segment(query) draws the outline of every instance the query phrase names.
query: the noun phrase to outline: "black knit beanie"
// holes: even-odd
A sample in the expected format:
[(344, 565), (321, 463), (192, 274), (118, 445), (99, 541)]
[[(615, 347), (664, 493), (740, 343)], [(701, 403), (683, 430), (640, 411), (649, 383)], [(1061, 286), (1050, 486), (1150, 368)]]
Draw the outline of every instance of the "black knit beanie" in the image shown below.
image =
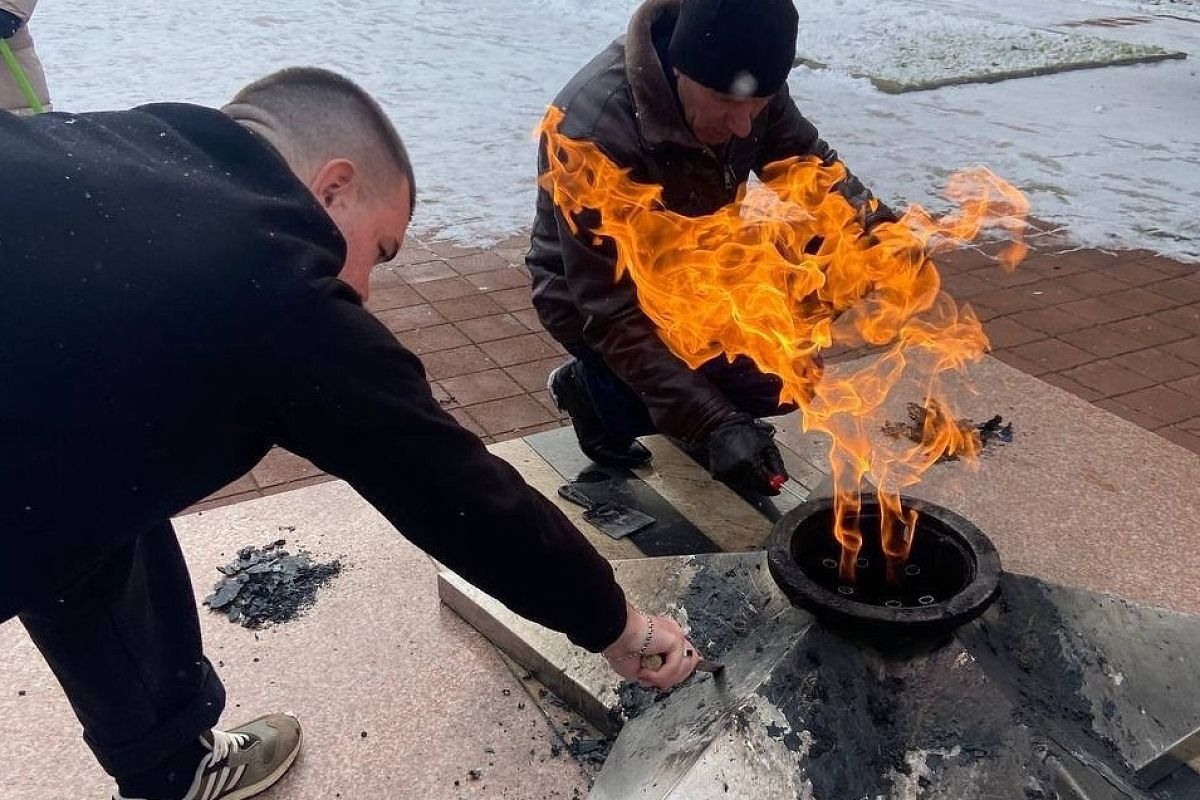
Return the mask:
[(774, 94), (782, 87), (793, 64), (798, 26), (798, 15), (792, 0), (682, 0), (680, 14), (670, 42), (669, 53), (673, 66), (693, 80), (717, 92), (742, 96), (766, 97)]

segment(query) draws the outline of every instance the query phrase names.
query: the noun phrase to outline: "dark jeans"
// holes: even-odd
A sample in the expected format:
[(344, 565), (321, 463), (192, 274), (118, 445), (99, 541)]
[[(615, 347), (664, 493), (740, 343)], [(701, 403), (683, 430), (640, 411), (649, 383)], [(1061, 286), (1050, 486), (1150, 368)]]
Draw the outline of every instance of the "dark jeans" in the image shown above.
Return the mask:
[(217, 723), (225, 704), (225, 690), (202, 650), (198, 613), (184, 559), (171, 524), (164, 520), (108, 559), (93, 573), (59, 598), (21, 613), (19, 618), (59, 680), (84, 730), (84, 738), (105, 770), (117, 778), (152, 768), (186, 746)]
[[(645, 405), (636, 392), (614, 374), (597, 352), (582, 344), (573, 344), (566, 348), (581, 363), (588, 391), (606, 429), (616, 437), (630, 438), (651, 434), (656, 430)], [(724, 394), (738, 409), (758, 418), (780, 415), (796, 410), (794, 405), (781, 405), (779, 398), (782, 382), (777, 376), (762, 373), (751, 359), (741, 355), (731, 363), (722, 355), (703, 363), (698, 370)]]

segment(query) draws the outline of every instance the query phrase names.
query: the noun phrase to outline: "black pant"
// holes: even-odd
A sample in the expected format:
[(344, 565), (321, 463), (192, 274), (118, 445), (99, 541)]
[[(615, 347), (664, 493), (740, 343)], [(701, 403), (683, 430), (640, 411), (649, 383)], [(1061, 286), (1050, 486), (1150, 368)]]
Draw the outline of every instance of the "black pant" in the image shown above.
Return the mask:
[[(645, 405), (637, 393), (612, 371), (598, 353), (583, 344), (572, 344), (566, 349), (581, 362), (588, 391), (604, 426), (612, 434), (626, 438), (634, 438), (655, 433), (656, 429)], [(797, 409), (795, 405), (779, 403), (783, 381), (776, 376), (761, 372), (750, 358), (741, 355), (731, 362), (723, 355), (706, 361), (697, 370), (716, 386), (735, 407), (755, 417), (763, 418), (789, 413)]]
[(203, 655), (197, 607), (183, 556), (171, 524), (165, 521), (148, 530), (63, 595), (20, 614), (21, 621), (59, 680), (84, 730), (84, 738), (105, 770), (117, 778), (153, 768), (216, 724), (225, 706), (225, 691), (211, 664)]

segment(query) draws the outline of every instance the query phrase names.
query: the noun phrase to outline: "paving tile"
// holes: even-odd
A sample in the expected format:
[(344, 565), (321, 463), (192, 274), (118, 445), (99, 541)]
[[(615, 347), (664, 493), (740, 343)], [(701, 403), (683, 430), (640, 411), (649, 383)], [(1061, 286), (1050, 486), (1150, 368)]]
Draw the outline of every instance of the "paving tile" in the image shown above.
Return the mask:
[(1119, 335), (1126, 336), (1144, 347), (1154, 347), (1190, 337), (1188, 332), (1168, 324), (1155, 317), (1135, 317), (1108, 324), (1104, 327)]
[(1069, 343), (1059, 339), (1044, 339), (1026, 344), (1011, 349), (1017, 356), (1040, 367), (1038, 374), (1046, 372), (1060, 372), (1094, 360), (1092, 355)]
[(1165, 384), (1170, 388), (1176, 391), (1181, 392), (1194, 398), (1200, 398), (1200, 374), (1196, 374)]
[(443, 386), (438, 381), (430, 381), (429, 385), (432, 394), (435, 400), (441, 408), (448, 409), (458, 407), (460, 404), (457, 399)]
[(558, 421), (553, 421), (524, 428), (519, 428), (507, 433), (495, 436), (495, 441), (503, 441), (521, 438), (547, 431), (556, 430), (564, 426)]
[(1082, 320), (1088, 323), (1087, 327), (1116, 321), (1128, 318), (1133, 315), (1127, 308), (1101, 297), (1090, 297), (1064, 304), (1061, 308), (1062, 312)]
[(323, 474), (320, 470), (304, 459), (281, 448), (275, 447), (267, 454), (251, 472), (255, 481), (260, 488), (265, 489), (273, 486)]
[(449, 395), (453, 397), (458, 405), (468, 408), (477, 404), (523, 394), (523, 388), (499, 368), (445, 379), (439, 381)]
[(532, 298), (530, 289), (525, 287), (518, 287), (491, 292), (487, 295), (506, 311), (515, 311), (532, 308)]
[(1105, 397), (1103, 393), (1094, 390), (1070, 378), (1066, 377), (1064, 373), (1047, 373), (1037, 377), (1044, 381), (1089, 402), (1094, 402)]
[(400, 274), (406, 280), (415, 285), (425, 284), (431, 282), (455, 277), (458, 274), (441, 259), (436, 259), (430, 261), (409, 265), (402, 268)]
[(486, 370), (497, 366), (478, 346), (467, 345), (452, 349), (431, 353), (421, 357), (429, 378), (438, 380)]
[(1120, 291), (1108, 294), (1103, 296), (1103, 300), (1126, 309), (1134, 314), (1150, 314), (1172, 308), (1180, 304), (1176, 301), (1139, 287), (1128, 287)]
[(534, 398), (526, 394), (522, 394), (515, 397), (466, 407), (471, 417), (477, 421), (484, 431), (493, 436), (503, 436), (520, 429), (556, 422), (554, 416)]
[(530, 246), (530, 233), (527, 231), (521, 231), (510, 235), (501, 240), (494, 245), (493, 249), (499, 250), (504, 249), (519, 249), (528, 250)]
[(502, 313), (506, 310), (484, 293), (476, 291), (476, 294), (435, 302), (434, 306), (445, 319), (455, 322)]
[(1112, 359), (1114, 363), (1144, 375), (1159, 384), (1177, 380), (1191, 375), (1200, 374), (1200, 367), (1175, 356), (1161, 348), (1148, 348), (1143, 350), (1123, 354)]
[(202, 512), (255, 499), (262, 496), (262, 491), (254, 490), (236, 494), (218, 497), (214, 495), (187, 508), (179, 514), (183, 515)]
[(1057, 335), (1090, 327), (1097, 324), (1063, 310), (1065, 307), (1057, 307), (1033, 309), (1017, 313), (1005, 318), (1041, 334), (1038, 338), (1042, 338), (1046, 335)]
[(1151, 318), (1165, 324), (1192, 334), (1200, 334), (1200, 303), (1194, 303), (1189, 305), (1161, 311), (1154, 313)]
[(553, 357), (530, 363), (514, 365), (506, 368), (506, 372), (512, 377), (527, 391), (536, 391), (546, 386), (550, 372), (564, 363), (565, 359), (561, 356)]
[(1127, 283), (1117, 278), (1102, 272), (1082, 272), (1077, 274), (1063, 278), (1063, 284), (1090, 297), (1120, 291), (1130, 287)]
[(479, 248), (465, 247), (448, 242), (427, 242), (429, 250), (444, 259), (449, 259), (472, 255), (479, 252)]
[(479, 293), (477, 287), (460, 277), (446, 277), (418, 285), (414, 287), (428, 302), (437, 302), (465, 296), (475, 296)]
[(1160, 349), (1172, 355), (1194, 364), (1200, 365), (1200, 337), (1193, 337), (1181, 341), (1163, 345)]
[(466, 275), (493, 271), (499, 269), (509, 268), (508, 261), (492, 252), (485, 250), (483, 251), (473, 252), (469, 255), (447, 259), (447, 263), (457, 274)]
[(1147, 430), (1155, 430), (1164, 426), (1163, 421), (1153, 416), (1134, 409), (1112, 398), (1095, 401), (1095, 405)]
[(1086, 265), (1068, 256), (1052, 253), (1035, 253), (1019, 265), (1017, 269), (1037, 273), (1047, 278), (1056, 277), (1062, 277), (1082, 272), (1088, 269)]
[(942, 278), (942, 289), (958, 300), (968, 300), (982, 293), (993, 290), (996, 286), (983, 278), (973, 274), (951, 274)]
[(1155, 381), (1147, 377), (1108, 360), (1102, 360), (1086, 364), (1062, 373), (1067, 377), (1107, 397), (1122, 395), (1155, 385)]
[(1005, 317), (988, 321), (983, 328), (994, 348), (1000, 348), (1013, 347), (1046, 337), (1044, 333), (1022, 324), (1011, 317)]
[(1136, 260), (1134, 261), (1123, 261), (1104, 267), (1100, 271), (1133, 286), (1147, 287), (1175, 277), (1171, 273), (1165, 272)]
[(467, 275), (466, 279), (478, 288), (490, 291), (502, 289), (508, 289), (522, 287), (529, 287), (531, 280), (528, 272), (522, 267), (508, 267), (501, 269)]
[(527, 333), (521, 336), (481, 343), (480, 348), (498, 364), (503, 367), (542, 360), (554, 356), (556, 351), (536, 334), (532, 333)]
[(1200, 454), (1200, 419), (1191, 421), (1194, 427), (1184, 427), (1180, 425), (1175, 425), (1159, 428), (1154, 432), (1194, 453)]
[(524, 310), (512, 312), (513, 316), (524, 325), (528, 331), (543, 332), (544, 329), (535, 309), (526, 309)]
[(1197, 266), (1193, 264), (1187, 264), (1156, 254), (1147, 254), (1138, 259), (1136, 263), (1144, 267), (1156, 270), (1171, 277), (1192, 276), (1197, 275)]
[(254, 492), (259, 488), (251, 473), (247, 474), (235, 480), (229, 484), (210, 495), (206, 500), (211, 500), (220, 499), (249, 492)]
[(1174, 424), (1200, 415), (1200, 397), (1193, 397), (1163, 385), (1158, 385), (1119, 396), (1113, 399), (1125, 406), (1150, 417), (1160, 420), (1163, 425)]
[(1110, 324), (1091, 328), (1080, 331), (1063, 334), (1062, 339), (1100, 358), (1110, 358), (1121, 354), (1138, 350), (1146, 346), (1124, 334), (1111, 329)]
[(569, 422), (569, 415), (559, 409), (552, 398), (548, 390), (544, 389), (531, 394), (559, 423)]
[(422, 329), (415, 329), (404, 333), (399, 336), (401, 343), (413, 352), (420, 355), (451, 349), (470, 344), (470, 340), (452, 324), (444, 324)]
[(970, 274), (971, 277), (976, 277), (986, 281), (995, 287), (1010, 288), (1038, 282), (1044, 280), (1046, 276), (1035, 271), (1019, 268), (1010, 272), (997, 265), (994, 270), (978, 270)]
[(1085, 294), (1066, 284), (1070, 277), (1056, 277), (1019, 287), (1019, 291), (1028, 291), (1039, 307), (1058, 306), (1085, 298)]
[(980, 250), (973, 248), (964, 248), (935, 254), (934, 260), (940, 269), (958, 272), (967, 272), (981, 268), (997, 266), (995, 259)]
[(318, 474), (289, 482), (263, 487), (260, 494), (265, 497), (306, 488), (336, 480), (334, 477), (323, 473)]
[(1028, 358), (1022, 356), (1012, 349), (1003, 349), (991, 353), (994, 357), (1014, 368), (1033, 376), (1040, 376), (1051, 371), (1044, 366)]
[(483, 428), (473, 419), (467, 411), (461, 408), (449, 409), (448, 413), (464, 428), (481, 437), (485, 435)]
[(377, 312), (375, 316), (394, 333), (401, 333), (443, 324), (447, 321), (430, 304), (422, 303), (417, 305)]
[(978, 294), (971, 301), (977, 308), (984, 307), (1000, 315), (1007, 315), (1031, 309), (1039, 308), (1044, 305), (1039, 298), (1034, 296), (1027, 286), (1014, 288), (999, 288)]
[(402, 267), (435, 260), (439, 257), (423, 245), (416, 242), (410, 238), (401, 249), (394, 260), (388, 265)]
[(512, 315), (506, 314), (499, 314), (491, 316), (467, 320), (459, 323), (460, 330), (472, 341), (477, 343), (518, 336), (527, 332), (526, 327)]
[(1193, 303), (1200, 302), (1200, 279), (1189, 277), (1179, 277), (1146, 286), (1147, 290), (1174, 300), (1185, 303)]
[(397, 282), (374, 286), (370, 289), (368, 300), (365, 305), (370, 310), (374, 312), (405, 307), (423, 303), (423, 298), (407, 283)]
[(538, 334), (547, 345), (550, 346), (553, 351), (561, 355), (566, 355), (567, 353), (565, 348), (547, 332), (544, 331)]

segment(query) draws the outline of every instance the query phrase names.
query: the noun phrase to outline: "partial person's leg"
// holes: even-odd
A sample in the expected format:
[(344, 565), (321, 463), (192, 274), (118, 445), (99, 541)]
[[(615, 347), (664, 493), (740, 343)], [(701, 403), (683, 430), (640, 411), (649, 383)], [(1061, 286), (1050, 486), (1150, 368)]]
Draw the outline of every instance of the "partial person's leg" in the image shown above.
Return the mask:
[(113, 555), (90, 576), (60, 597), (23, 613), (19, 617), (60, 682), (84, 730), (84, 738), (105, 770), (116, 778), (126, 796), (169, 796), (182, 797), (192, 782), (197, 765), (206, 753), (198, 737), (216, 724), (225, 706), (224, 688), (203, 653), (197, 608), (184, 560), (170, 522), (162, 522)]
[(581, 344), (568, 347), (574, 359), (551, 373), (548, 387), (558, 407), (569, 414), (583, 453), (596, 462), (611, 466), (634, 467), (648, 462), (652, 455), (635, 437), (655, 432), (646, 407), (636, 393), (609, 369), (601, 357), (589, 348)]

